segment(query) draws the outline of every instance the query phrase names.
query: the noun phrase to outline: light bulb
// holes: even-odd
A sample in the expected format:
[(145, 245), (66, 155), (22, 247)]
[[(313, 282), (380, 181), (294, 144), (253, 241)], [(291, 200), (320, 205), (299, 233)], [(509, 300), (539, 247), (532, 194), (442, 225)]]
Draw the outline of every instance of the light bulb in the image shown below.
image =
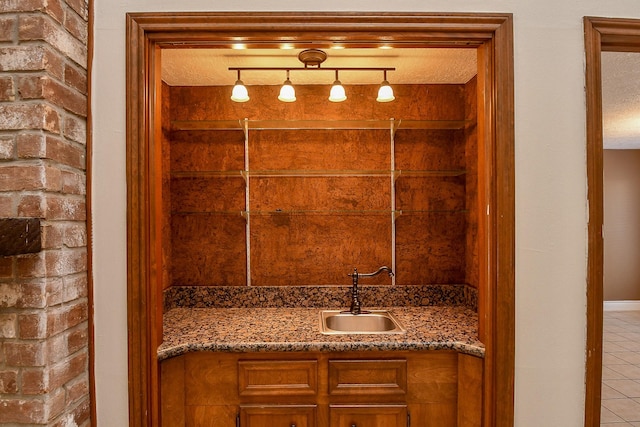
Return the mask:
[(296, 101), (295, 90), (291, 83), (291, 82), (288, 78), (284, 83), (280, 90), (279, 94), (278, 99), (283, 102), (292, 102)]
[(377, 102), (382, 102), (380, 103), (393, 101), (395, 99), (392, 87), (390, 86), (388, 80), (387, 82), (386, 80), (382, 82), (378, 92)]
[(331, 88), (330, 92), (329, 101), (334, 102), (341, 102), (346, 100), (347, 99), (344, 87), (342, 86), (340, 80), (336, 80)]
[(245, 102), (249, 100), (248, 92), (246, 88), (241, 80), (237, 80), (234, 86), (232, 91), (231, 100), (235, 102)]

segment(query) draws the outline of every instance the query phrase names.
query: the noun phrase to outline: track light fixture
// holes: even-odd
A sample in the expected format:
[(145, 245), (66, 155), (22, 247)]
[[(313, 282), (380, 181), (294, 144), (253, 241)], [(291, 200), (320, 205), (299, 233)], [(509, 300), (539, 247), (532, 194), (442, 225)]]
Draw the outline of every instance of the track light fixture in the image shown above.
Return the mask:
[(330, 67), (322, 68), (321, 64), (326, 60), (327, 56), (325, 52), (319, 49), (309, 49), (299, 52), (298, 59), (305, 65), (302, 67), (229, 67), (229, 70), (233, 70), (237, 71), (237, 80), (233, 89), (231, 99), (236, 102), (245, 102), (249, 100), (248, 92), (240, 77), (240, 72), (245, 70), (256, 71), (286, 71), (286, 79), (281, 88), (278, 99), (284, 102), (292, 102), (296, 101), (295, 90), (289, 77), (290, 71), (335, 71), (335, 80), (330, 90), (329, 101), (334, 102), (341, 102), (347, 99), (346, 92), (339, 79), (338, 75), (339, 71), (383, 71), (384, 74), (383, 81), (380, 86), (377, 99), (378, 102), (389, 102), (395, 99), (392, 88), (387, 80), (387, 71), (392, 71), (396, 68), (384, 67), (340, 67), (342, 68)]

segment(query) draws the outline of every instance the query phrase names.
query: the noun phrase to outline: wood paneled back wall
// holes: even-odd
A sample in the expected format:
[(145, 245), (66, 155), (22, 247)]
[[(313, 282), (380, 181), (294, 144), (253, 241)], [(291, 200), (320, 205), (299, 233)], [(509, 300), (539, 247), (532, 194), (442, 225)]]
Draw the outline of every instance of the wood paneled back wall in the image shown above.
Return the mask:
[[(354, 266), (363, 274), (393, 263), (395, 257), (396, 285), (469, 283), (477, 286), (476, 190), (477, 158), (475, 123), (475, 79), (466, 85), (395, 85), (396, 101), (382, 104), (375, 101), (378, 85), (346, 86), (348, 100), (340, 104), (327, 101), (329, 86), (296, 86), (297, 102), (285, 104), (277, 100), (279, 86), (249, 86), (250, 101), (241, 104), (230, 101), (231, 87), (163, 87), (164, 167), (163, 199), (168, 210), (165, 220), (165, 264), (167, 285), (244, 286), (348, 285)], [(220, 122), (246, 119), (253, 123), (259, 120), (282, 121), (278, 129), (248, 129), (246, 142), (242, 127), (230, 130)], [(375, 129), (330, 129), (333, 121), (390, 121)], [(440, 123), (422, 124), (395, 131), (392, 145), (391, 119), (406, 121), (466, 121), (462, 127)], [(366, 280), (366, 284), (392, 284), (390, 277), (383, 275)], [(298, 129), (295, 120), (319, 121), (310, 129)], [(391, 173), (392, 155), (397, 173)], [(243, 173), (248, 163), (249, 174)]]

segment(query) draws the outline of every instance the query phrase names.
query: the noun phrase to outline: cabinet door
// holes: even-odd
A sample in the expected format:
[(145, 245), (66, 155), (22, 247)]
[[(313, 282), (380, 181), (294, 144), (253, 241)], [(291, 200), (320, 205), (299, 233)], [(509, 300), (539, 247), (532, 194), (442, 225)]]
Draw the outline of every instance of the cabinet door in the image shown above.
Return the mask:
[(408, 427), (407, 413), (407, 409), (405, 405), (359, 405), (355, 406), (330, 405), (330, 427)]
[(316, 408), (314, 404), (308, 406), (241, 406), (240, 411), (240, 427), (316, 427)]

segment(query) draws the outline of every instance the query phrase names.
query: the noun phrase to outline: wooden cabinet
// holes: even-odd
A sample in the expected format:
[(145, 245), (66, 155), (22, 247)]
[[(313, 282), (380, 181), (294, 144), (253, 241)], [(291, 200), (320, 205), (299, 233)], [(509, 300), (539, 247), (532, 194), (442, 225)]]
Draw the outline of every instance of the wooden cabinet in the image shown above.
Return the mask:
[(482, 359), (450, 351), (422, 352), (266, 353), (247, 354), (196, 352), (163, 361), (161, 367), (162, 413), (163, 427), (354, 427), (480, 427), (481, 420)]
[(240, 406), (239, 421), (241, 427), (316, 427), (316, 406)]
[(406, 405), (366, 405), (352, 406), (332, 405), (330, 408), (330, 427), (408, 427), (410, 422), (407, 415), (407, 409)]

